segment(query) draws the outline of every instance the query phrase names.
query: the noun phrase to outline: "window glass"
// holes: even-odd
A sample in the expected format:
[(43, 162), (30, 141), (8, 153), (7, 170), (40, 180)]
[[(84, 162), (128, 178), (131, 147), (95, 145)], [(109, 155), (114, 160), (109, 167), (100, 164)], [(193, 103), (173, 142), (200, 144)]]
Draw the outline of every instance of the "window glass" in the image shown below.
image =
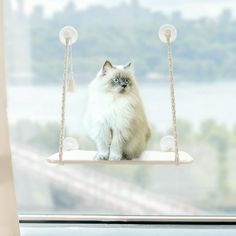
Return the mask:
[[(234, 1), (179, 1), (177, 5), (174, 0), (165, 2), (137, 0), (113, 1), (100, 0), (92, 1), (40, 1), (6, 0), (4, 8), (5, 14), (5, 31), (6, 67), (8, 86), (8, 106), (18, 207), (20, 213), (35, 214), (56, 213), (87, 214), (182, 215), (232, 215), (236, 213), (236, 148), (236, 111), (235, 52), (236, 48), (235, 37), (235, 20), (236, 6)], [(178, 30), (178, 37), (173, 47), (176, 82), (176, 94), (179, 138), (180, 148), (194, 156), (193, 164), (179, 166), (171, 165), (128, 165), (113, 166), (109, 165), (84, 165), (62, 166), (47, 164), (46, 157), (58, 151), (61, 92), (63, 73), (63, 47), (58, 39), (58, 32), (64, 25), (72, 25), (79, 30), (79, 40), (73, 47), (73, 60), (77, 89), (75, 93), (68, 95), (66, 117), (67, 136), (72, 136), (79, 140), (80, 149), (93, 150), (95, 145), (82, 133), (82, 120), (88, 85), (107, 58), (116, 64), (125, 64), (132, 60), (148, 119), (152, 128), (152, 135), (147, 150), (158, 150), (161, 137), (170, 133), (171, 115), (168, 81), (166, 48), (158, 38), (158, 30), (161, 25), (167, 23), (174, 24)]]

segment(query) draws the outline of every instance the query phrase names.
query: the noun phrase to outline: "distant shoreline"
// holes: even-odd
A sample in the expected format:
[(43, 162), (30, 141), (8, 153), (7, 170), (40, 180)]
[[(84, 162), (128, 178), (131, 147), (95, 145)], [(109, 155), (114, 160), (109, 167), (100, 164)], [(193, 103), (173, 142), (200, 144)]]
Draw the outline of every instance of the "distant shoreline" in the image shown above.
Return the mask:
[[(188, 85), (193, 85), (216, 84), (235, 84), (236, 87), (236, 80), (231, 79), (227, 79), (223, 81), (215, 80), (216, 81), (209, 80), (205, 81), (201, 80), (197, 81), (198, 80), (187, 80), (181, 79), (183, 80), (175, 80), (175, 84), (177, 85), (186, 84), (184, 85), (190, 84)], [(7, 85), (7, 87), (60, 87), (61, 85), (62, 84), (54, 83), (27, 83), (23, 84), (17, 83), (10, 83), (10, 81)], [(165, 82), (165, 80), (152, 80), (138, 81), (138, 84), (141, 85), (156, 85), (154, 84), (161, 85), (168, 85), (168, 76)], [(91, 82), (89, 81), (82, 81), (76, 80), (76, 83), (79, 87), (80, 85), (85, 86), (87, 85)]]

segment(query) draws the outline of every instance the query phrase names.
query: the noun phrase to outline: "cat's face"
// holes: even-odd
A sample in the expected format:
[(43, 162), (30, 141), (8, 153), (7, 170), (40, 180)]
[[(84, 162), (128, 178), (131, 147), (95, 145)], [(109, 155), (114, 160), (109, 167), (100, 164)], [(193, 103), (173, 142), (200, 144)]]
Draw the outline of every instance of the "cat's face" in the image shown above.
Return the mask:
[(102, 69), (100, 77), (100, 81), (107, 92), (117, 93), (121, 94), (125, 94), (131, 91), (135, 83), (132, 71), (130, 67), (131, 67), (131, 63), (128, 64), (124, 66), (115, 66), (110, 63), (112, 62), (106, 61), (103, 66)]

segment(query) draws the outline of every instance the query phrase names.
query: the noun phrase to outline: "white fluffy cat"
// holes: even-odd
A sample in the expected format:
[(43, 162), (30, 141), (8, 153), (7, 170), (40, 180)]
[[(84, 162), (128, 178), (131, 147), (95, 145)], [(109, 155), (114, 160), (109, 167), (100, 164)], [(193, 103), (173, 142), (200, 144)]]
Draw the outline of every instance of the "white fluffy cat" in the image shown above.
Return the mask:
[(124, 66), (114, 66), (111, 62), (106, 61), (94, 80), (89, 84), (88, 102), (84, 119), (86, 131), (91, 139), (95, 142), (97, 149), (96, 160), (111, 160), (132, 159), (139, 156), (143, 151), (150, 136), (150, 131), (136, 82), (131, 67), (131, 63)]

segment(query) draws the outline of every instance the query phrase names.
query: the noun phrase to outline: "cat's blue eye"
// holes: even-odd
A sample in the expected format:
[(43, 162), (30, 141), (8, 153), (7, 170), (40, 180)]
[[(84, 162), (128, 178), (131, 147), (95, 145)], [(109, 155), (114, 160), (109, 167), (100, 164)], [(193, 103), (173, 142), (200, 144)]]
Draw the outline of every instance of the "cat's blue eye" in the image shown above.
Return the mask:
[(129, 84), (129, 80), (127, 79), (125, 79), (125, 83), (128, 84)]
[(118, 79), (116, 77), (113, 81), (116, 83), (118, 83)]

